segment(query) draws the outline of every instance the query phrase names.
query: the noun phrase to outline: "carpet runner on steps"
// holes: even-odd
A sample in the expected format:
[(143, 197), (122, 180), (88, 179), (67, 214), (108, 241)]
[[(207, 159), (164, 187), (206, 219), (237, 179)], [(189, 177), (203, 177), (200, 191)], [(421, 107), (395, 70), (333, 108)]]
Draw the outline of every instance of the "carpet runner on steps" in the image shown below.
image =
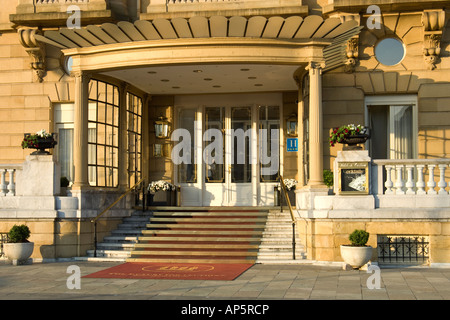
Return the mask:
[(236, 263), (253, 264), (256, 260), (268, 213), (266, 210), (247, 210), (243, 209), (229, 210), (214, 210), (190, 212), (178, 211), (159, 211), (154, 213), (134, 248), (131, 253), (131, 257), (127, 259), (127, 262), (214, 263)]

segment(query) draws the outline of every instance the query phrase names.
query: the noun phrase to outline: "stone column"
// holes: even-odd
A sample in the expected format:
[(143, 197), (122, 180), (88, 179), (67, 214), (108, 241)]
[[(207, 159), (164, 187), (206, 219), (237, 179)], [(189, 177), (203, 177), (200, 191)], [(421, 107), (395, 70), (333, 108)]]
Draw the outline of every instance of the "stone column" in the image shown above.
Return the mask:
[[(323, 181), (323, 136), (322, 113), (322, 89), (321, 76), (323, 64), (314, 62), (310, 62), (306, 68), (309, 73), (309, 179), (307, 185), (296, 189), (296, 205), (298, 209), (305, 210), (314, 210), (315, 206), (315, 198), (318, 196), (326, 196), (329, 190)], [(303, 168), (298, 169), (303, 170)]]
[(74, 171), (74, 180), (72, 189), (79, 189), (89, 186), (88, 173), (88, 96), (88, 87), (90, 79), (90, 76), (83, 72), (74, 72), (75, 80), (75, 93), (74, 116)]
[(322, 92), (322, 71), (323, 65), (315, 62), (310, 62), (306, 69), (309, 71), (310, 84), (309, 99), (309, 159), (310, 173), (308, 186), (313, 187), (325, 187), (323, 180), (323, 137)]

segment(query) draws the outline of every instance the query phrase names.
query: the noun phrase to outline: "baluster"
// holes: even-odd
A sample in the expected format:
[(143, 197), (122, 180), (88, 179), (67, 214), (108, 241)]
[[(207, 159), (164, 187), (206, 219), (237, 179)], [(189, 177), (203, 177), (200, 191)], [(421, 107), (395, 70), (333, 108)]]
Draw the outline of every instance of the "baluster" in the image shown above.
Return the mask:
[(7, 188), (9, 192), (8, 191), (7, 196), (15, 196), (15, 184), (14, 179), (15, 169), (8, 169), (9, 177), (9, 183)]
[(419, 165), (415, 166), (417, 167), (418, 176), (416, 185), (417, 187), (417, 192), (418, 196), (420, 193), (421, 195), (426, 194), (425, 188), (426, 184), (425, 185), (423, 170), (425, 166), (426, 165)]
[(427, 185), (429, 189), (428, 190), (427, 194), (437, 194), (437, 193), (434, 189), (436, 185), (435, 181), (434, 180), (434, 171), (435, 165), (430, 164), (432, 165), (428, 165), (429, 173), (429, 179)]
[(404, 184), (404, 182), (402, 178), (402, 173), (404, 165), (397, 165), (396, 168), (397, 173), (396, 176), (395, 188), (396, 186), (395, 194), (405, 194), (405, 191), (403, 190)]
[(415, 167), (414, 165), (406, 165), (407, 173), (407, 180), (406, 185), (407, 189), (406, 194), (414, 194), (416, 193), (414, 189), (415, 185), (415, 183), (413, 177), (413, 171)]
[(439, 164), (440, 175), (440, 179), (438, 183), (438, 187), (440, 188), (438, 194), (443, 195), (448, 195), (448, 192), (444, 189), (447, 187), (447, 183), (445, 181), (445, 172), (447, 165), (443, 164)]
[(5, 196), (7, 192), (6, 177), (6, 169), (2, 169), (1, 173), (1, 177), (0, 192), (1, 196)]
[(393, 187), (393, 183), (391, 175), (391, 171), (393, 168), (393, 166), (391, 165), (387, 165), (385, 166), (386, 170), (386, 180), (385, 185), (386, 189), (385, 194), (394, 194)]

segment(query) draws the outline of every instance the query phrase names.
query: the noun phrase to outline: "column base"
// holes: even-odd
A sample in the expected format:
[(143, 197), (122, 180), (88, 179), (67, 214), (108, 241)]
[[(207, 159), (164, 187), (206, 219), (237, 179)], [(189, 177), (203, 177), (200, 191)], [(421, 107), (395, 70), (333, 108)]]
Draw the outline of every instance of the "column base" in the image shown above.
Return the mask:
[(314, 201), (315, 197), (320, 196), (328, 196), (329, 188), (324, 184), (320, 182), (316, 184), (312, 183), (305, 186), (299, 189), (295, 190), (296, 196), (296, 208), (301, 210), (310, 209), (315, 209)]

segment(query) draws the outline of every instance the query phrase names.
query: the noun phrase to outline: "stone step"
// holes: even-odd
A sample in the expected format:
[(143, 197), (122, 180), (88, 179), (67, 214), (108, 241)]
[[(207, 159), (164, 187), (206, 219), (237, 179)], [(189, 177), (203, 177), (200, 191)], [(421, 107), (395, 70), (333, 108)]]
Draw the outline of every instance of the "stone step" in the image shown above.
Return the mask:
[(103, 242), (107, 242), (128, 243), (133, 243), (137, 242), (138, 238), (137, 236), (107, 236), (103, 238)]
[[(131, 251), (119, 250), (98, 249), (97, 249), (97, 257), (117, 258), (123, 258), (121, 259), (127, 258), (131, 256)], [(88, 257), (94, 257), (94, 250), (87, 250), (87, 253)]]
[(162, 248), (165, 249), (181, 249), (208, 250), (212, 250), (217, 249), (224, 250), (228, 250), (232, 249), (237, 250), (257, 250), (260, 246), (256, 244), (238, 244), (230, 243), (222, 244), (224, 243), (218, 244), (195, 244), (173, 243), (174, 244), (166, 243), (162, 244), (156, 243), (138, 243), (133, 247), (138, 250), (144, 249), (153, 250), (157, 250)]
[(234, 258), (213, 258), (215, 259), (207, 258), (183, 257), (170, 257), (138, 258), (131, 258), (126, 259), (127, 262), (154, 262), (177, 263), (222, 263), (226, 264), (227, 263), (239, 263), (246, 264), (244, 263), (252, 264), (256, 262), (256, 258), (252, 259)]
[(186, 236), (182, 237), (174, 235), (159, 235), (157, 236), (145, 236), (139, 237), (139, 241), (144, 242), (144, 241), (149, 242), (156, 242), (167, 241), (171, 242), (176, 241), (180, 241), (193, 243), (206, 242), (223, 242), (230, 243), (237, 242), (256, 243), (260, 243), (260, 237), (205, 237), (191, 236), (193, 237)]
[(237, 223), (258, 224), (265, 225), (266, 219), (264, 218), (229, 218), (205, 217), (193, 217), (189, 218), (185, 217), (182, 218), (178, 217), (153, 217), (149, 219), (151, 223), (182, 223), (186, 224), (203, 223), (213, 224), (232, 223)]

